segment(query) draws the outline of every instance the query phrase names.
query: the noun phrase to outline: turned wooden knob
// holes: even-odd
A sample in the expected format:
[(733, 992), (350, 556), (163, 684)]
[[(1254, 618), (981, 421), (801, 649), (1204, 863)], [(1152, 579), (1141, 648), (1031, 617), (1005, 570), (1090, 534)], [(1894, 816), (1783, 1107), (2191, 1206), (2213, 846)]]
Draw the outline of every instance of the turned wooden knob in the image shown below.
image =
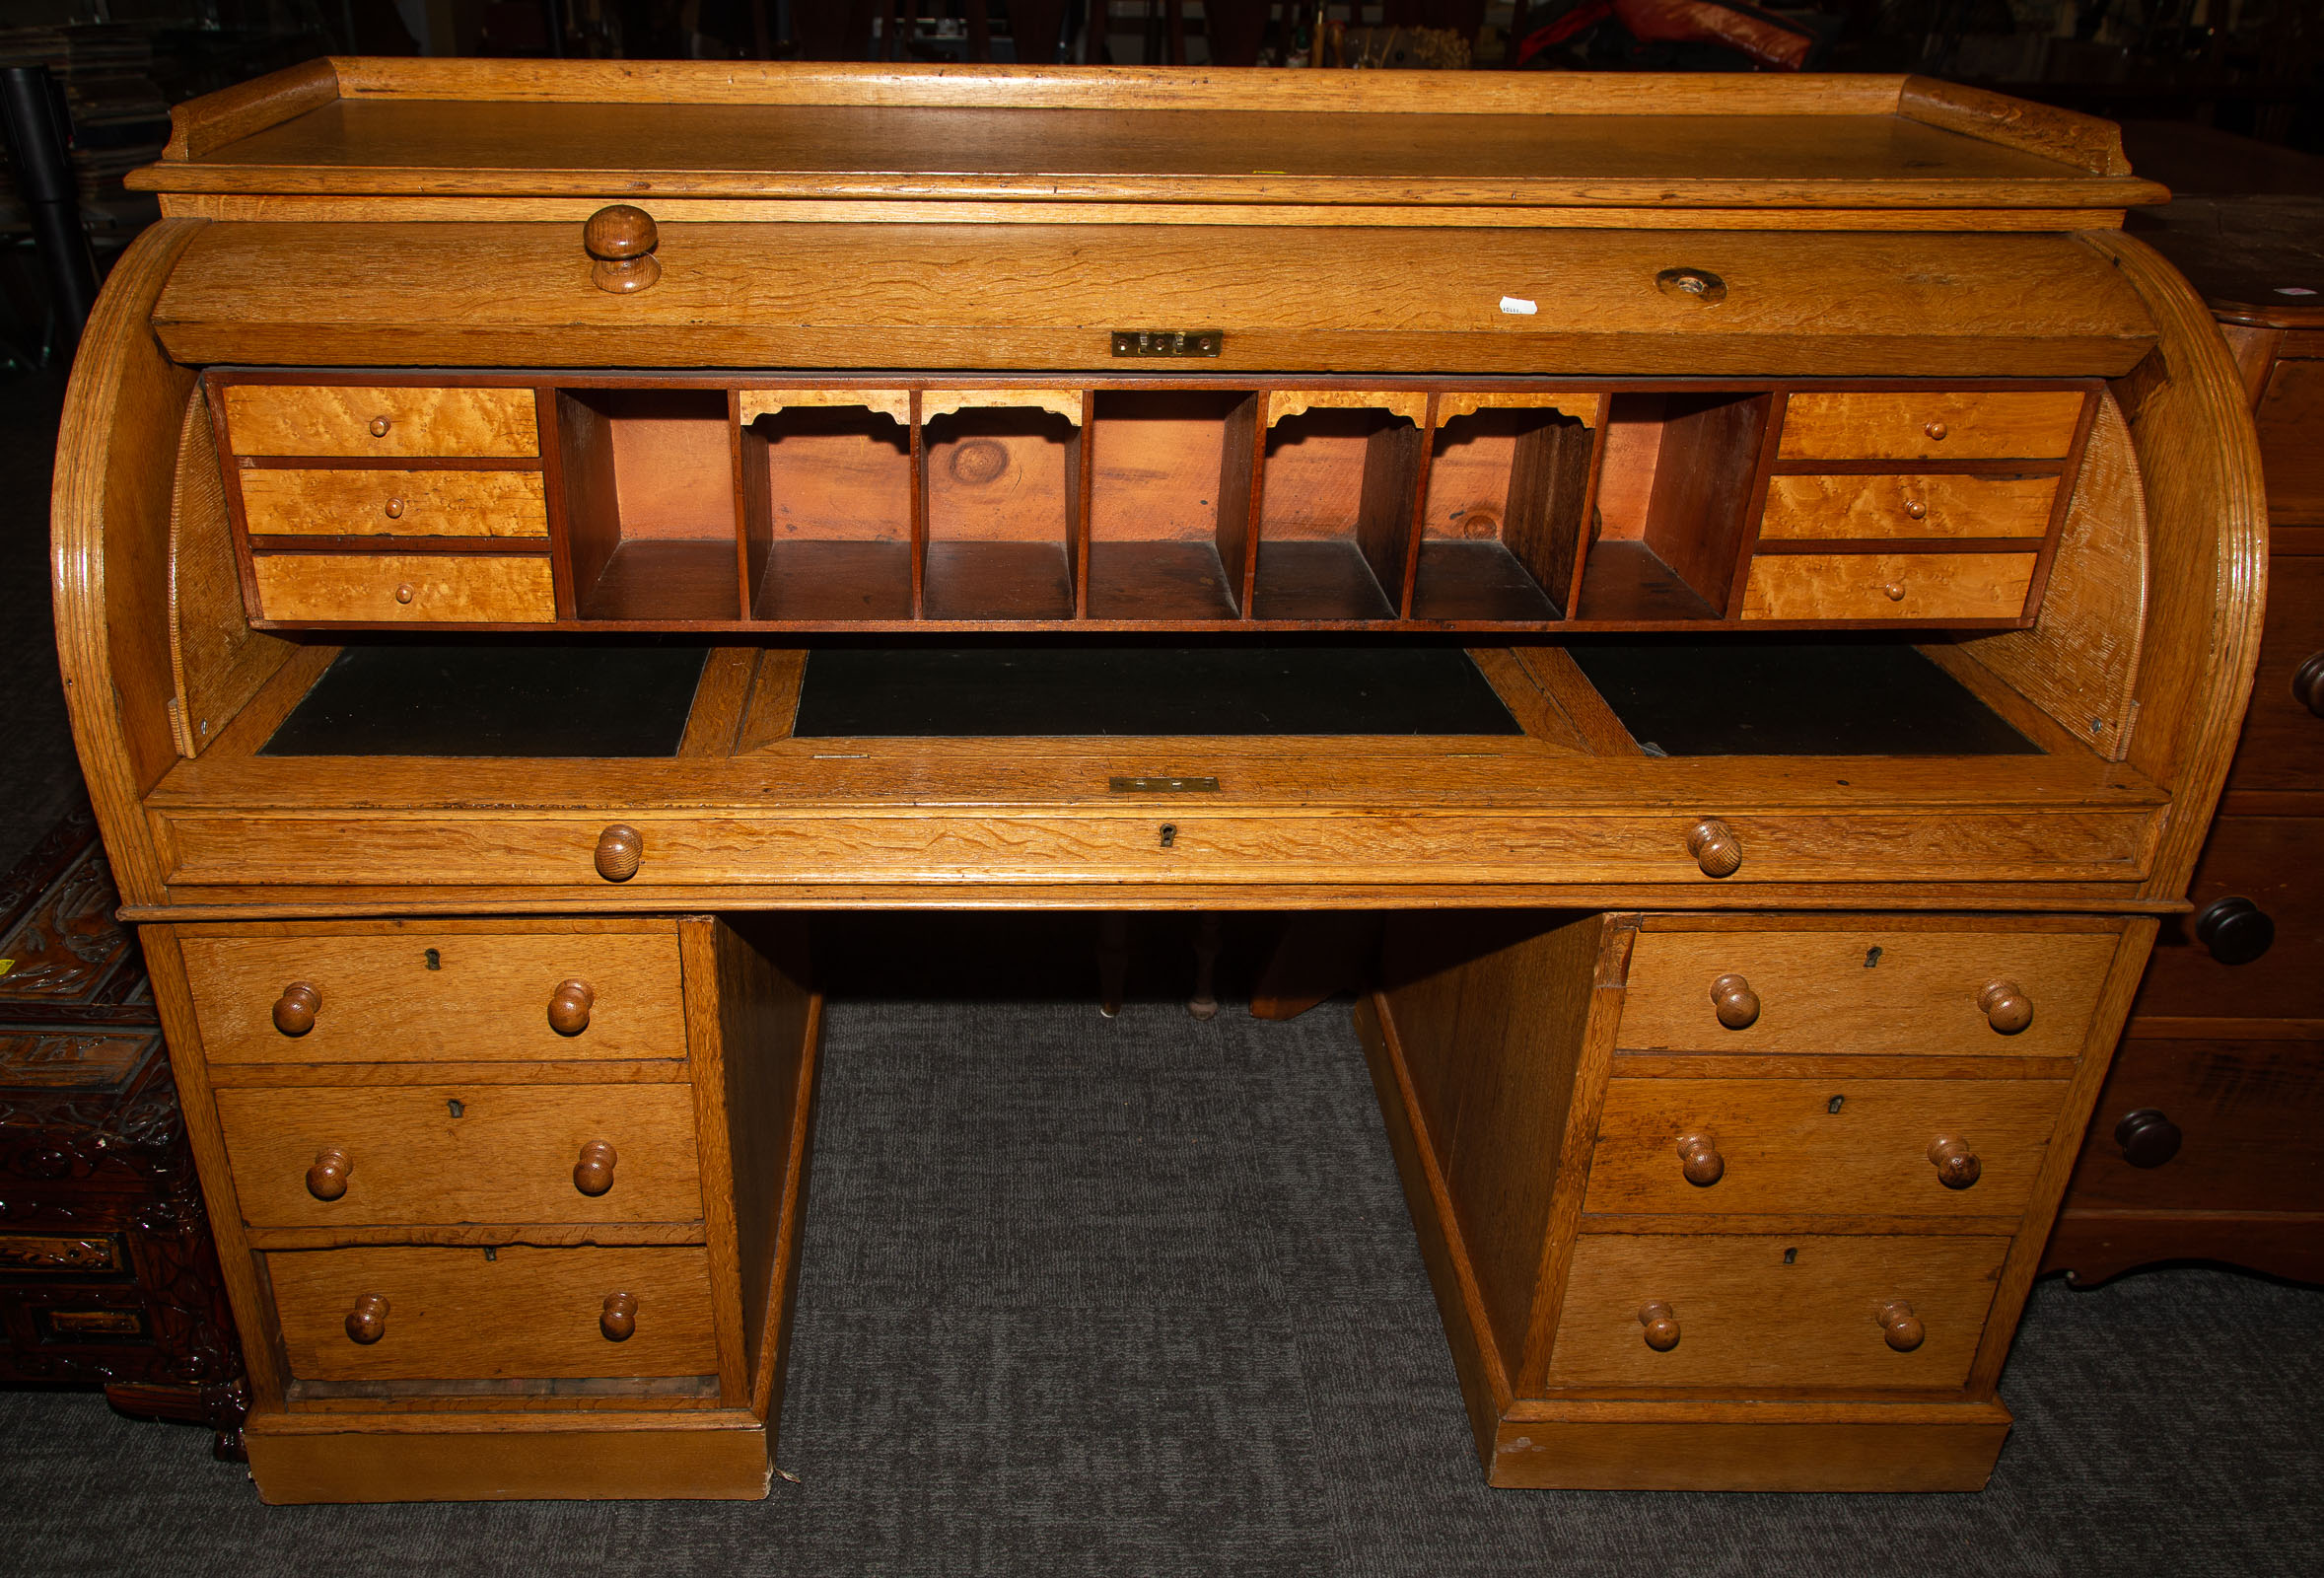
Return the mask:
[(658, 227), (649, 213), (631, 204), (615, 204), (599, 209), (584, 224), (584, 247), (594, 262), (591, 278), (599, 288), (615, 293), (630, 293), (651, 287), (661, 276), (661, 263), (652, 255), (659, 245)]
[(2324, 718), (2324, 650), (2307, 657), (2295, 672), (2292, 681), (2292, 692), (2295, 698), (2313, 714)]
[(1717, 1148), (1715, 1137), (1708, 1133), (1691, 1133), (1678, 1138), (1677, 1153), (1682, 1162), (1682, 1174), (1691, 1184), (1706, 1187), (1718, 1183), (1724, 1175), (1724, 1159)]
[(403, 501), (399, 498), (389, 498), (386, 503), (384, 512), (387, 518), (392, 520), (401, 518), (405, 507)]
[(308, 982), (296, 982), (286, 986), (272, 1010), (272, 1020), (278, 1032), (287, 1037), (302, 1037), (312, 1032), (321, 1005), (319, 991)]
[(2193, 917), (2192, 928), (2195, 937), (2217, 962), (2233, 967), (2249, 964), (2264, 956), (2271, 948), (2277, 932), (2272, 918), (2247, 897), (2228, 897), (2215, 900)]
[(1925, 424), (1924, 431), (1927, 437), (1934, 442), (1942, 442), (1948, 435), (1948, 429), (1945, 423), (1939, 420), (1934, 420)]
[(1669, 1305), (1661, 1302), (1649, 1302), (1639, 1312), (1639, 1320), (1645, 1328), (1644, 1335), (1648, 1346), (1657, 1352), (1667, 1352), (1678, 1344), (1681, 1333), (1679, 1325)]
[(374, 1294), (366, 1294), (357, 1299), (344, 1321), (345, 1331), (351, 1341), (366, 1345), (378, 1342), (385, 1334), (385, 1323), (389, 1307), (387, 1298)]
[(389, 431), (391, 424), (389, 418), (381, 414), (371, 419), (368, 424), (368, 431), (376, 438), (384, 438)]
[(1899, 1300), (1883, 1304), (1875, 1314), (1875, 1320), (1882, 1328), (1887, 1344), (1897, 1352), (1911, 1352), (1921, 1345), (1925, 1336), (1924, 1324), (1915, 1316), (1910, 1303)]
[(1904, 502), (1904, 512), (1909, 518), (1917, 521), (1925, 518), (1928, 512), (1927, 504), (1921, 500), (1914, 499)]
[(594, 989), (587, 983), (578, 979), (568, 979), (559, 984), (549, 1001), (547, 1013), (550, 1026), (559, 1036), (576, 1037), (588, 1029), (594, 1000)]
[(1729, 972), (1717, 977), (1712, 984), (1710, 994), (1719, 1022), (1727, 1029), (1738, 1031), (1748, 1028), (1756, 1022), (1761, 1010), (1760, 1000), (1741, 974)]
[(1700, 821), (1687, 834), (1687, 846), (1706, 876), (1724, 879), (1738, 870), (1743, 858), (1740, 842), (1723, 822), (1713, 818)]
[(1953, 1136), (1938, 1136), (1932, 1144), (1928, 1152), (1928, 1159), (1935, 1168), (1940, 1183), (1949, 1189), (1964, 1189), (1976, 1184), (1981, 1175), (1981, 1161), (1965, 1141)]
[(400, 605), (408, 605), (413, 601), (415, 594), (415, 589), (410, 583), (402, 583), (397, 586), (394, 593), (395, 601)]
[(2182, 1130), (2159, 1110), (2140, 1109), (2125, 1114), (2114, 1129), (2114, 1138), (2128, 1164), (2136, 1168), (2150, 1169), (2164, 1165), (2179, 1153), (2183, 1140)]
[(306, 1175), (306, 1186), (311, 1195), (321, 1201), (335, 1201), (344, 1195), (353, 1161), (343, 1150), (333, 1147), (320, 1150)]
[(616, 1152), (608, 1142), (594, 1140), (582, 1146), (573, 1173), (574, 1185), (580, 1193), (593, 1197), (604, 1195), (613, 1186)]
[(1900, 602), (1904, 600), (1908, 591), (1902, 582), (1891, 582), (1883, 585), (1880, 590), (1887, 599), (1892, 602)]
[(599, 835), (595, 852), (595, 867), (602, 878), (610, 882), (626, 882), (637, 874), (642, 860), (643, 836), (638, 830), (628, 825), (616, 824), (605, 827)]
[(2033, 1016), (2033, 1005), (2017, 984), (2007, 980), (1997, 980), (1987, 985), (1978, 996), (1978, 1006), (1986, 1015), (1994, 1031), (2004, 1035), (2017, 1035), (2029, 1026)]
[(633, 1294), (626, 1292), (615, 1292), (605, 1295), (599, 1325), (605, 1340), (616, 1342), (626, 1341), (634, 1332), (638, 1300)]

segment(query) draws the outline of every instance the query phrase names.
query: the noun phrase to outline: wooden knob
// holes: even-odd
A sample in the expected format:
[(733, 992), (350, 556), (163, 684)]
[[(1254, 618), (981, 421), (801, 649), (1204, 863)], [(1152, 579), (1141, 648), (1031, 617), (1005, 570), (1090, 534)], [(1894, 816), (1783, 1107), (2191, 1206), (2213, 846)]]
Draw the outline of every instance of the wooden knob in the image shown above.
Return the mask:
[(2182, 1130), (2157, 1109), (2140, 1109), (2127, 1113), (2116, 1125), (2114, 1136), (2127, 1164), (2147, 1170), (2162, 1166), (2178, 1154), (2183, 1140)]
[(1928, 1159), (1937, 1171), (1939, 1182), (1948, 1188), (1958, 1190), (1974, 1186), (1981, 1175), (1981, 1161), (1964, 1140), (1950, 1136), (1939, 1136), (1932, 1144), (1928, 1152)]
[(594, 1140), (582, 1146), (573, 1173), (574, 1185), (580, 1193), (593, 1197), (604, 1195), (613, 1186), (616, 1152), (608, 1142)]
[(1903, 507), (1905, 513), (1909, 518), (1917, 521), (1925, 518), (1928, 512), (1926, 502), (1915, 499), (1906, 501)]
[(1756, 1022), (1761, 1010), (1760, 1000), (1741, 974), (1729, 972), (1717, 977), (1712, 984), (1710, 994), (1719, 1022), (1727, 1029), (1738, 1031), (1748, 1028)]
[(272, 1010), (273, 1022), (279, 1033), (287, 1037), (303, 1037), (313, 1030), (321, 1005), (319, 991), (308, 982), (295, 982), (286, 986)]
[(1678, 1344), (1681, 1335), (1680, 1327), (1669, 1305), (1661, 1302), (1649, 1302), (1639, 1312), (1639, 1319), (1645, 1329), (1645, 1340), (1650, 1348), (1657, 1352), (1667, 1352)]
[(1978, 1006), (1984, 1011), (1994, 1031), (2004, 1035), (2015, 1035), (2028, 1028), (2033, 1017), (2033, 1005), (2016, 983), (2006, 980), (1998, 980), (1988, 984), (1979, 995)]
[(2292, 681), (2292, 692), (2295, 698), (2313, 714), (2324, 718), (2324, 650), (2307, 657), (2295, 672)]
[(591, 275), (598, 288), (616, 293), (630, 293), (651, 287), (661, 276), (661, 263), (652, 255), (659, 245), (658, 227), (649, 213), (631, 204), (615, 204), (599, 209), (584, 224), (584, 247), (595, 261)]
[(1740, 842), (1722, 821), (1707, 818), (1697, 824), (1687, 834), (1687, 846), (1706, 876), (1723, 879), (1739, 870), (1743, 857)]
[(633, 1294), (626, 1292), (614, 1292), (606, 1295), (603, 1302), (599, 1324), (601, 1333), (606, 1340), (616, 1342), (626, 1341), (634, 1332), (638, 1300)]
[(1875, 1320), (1882, 1328), (1887, 1344), (1897, 1352), (1911, 1352), (1921, 1345), (1925, 1336), (1924, 1327), (1908, 1302), (1897, 1300), (1882, 1305), (1875, 1313)]
[(1900, 582), (1891, 582), (1883, 585), (1880, 590), (1887, 599), (1892, 602), (1902, 602), (1907, 594), (1906, 586)]
[(2272, 918), (2248, 897), (2230, 897), (2216, 900), (2195, 915), (2192, 928), (2195, 936), (2217, 962), (2232, 967), (2254, 962), (2265, 955), (2272, 946), (2277, 932)]
[(1942, 442), (1948, 435), (1947, 425), (1941, 421), (1929, 421), (1924, 428), (1925, 435), (1933, 442)]
[(387, 518), (392, 520), (401, 518), (405, 507), (403, 501), (399, 498), (389, 498), (385, 505), (385, 513)]
[(628, 825), (616, 824), (607, 826), (601, 831), (595, 850), (595, 867), (606, 882), (627, 882), (637, 874), (642, 860), (643, 836), (638, 830)]
[(559, 984), (548, 1003), (548, 1020), (552, 1030), (564, 1038), (577, 1036), (588, 1030), (594, 999), (594, 989), (587, 983), (578, 979), (568, 979)]
[(359, 1344), (368, 1345), (378, 1342), (385, 1334), (385, 1322), (390, 1306), (386, 1298), (376, 1294), (366, 1294), (357, 1299), (343, 1322), (348, 1339)]
[(384, 438), (388, 432), (391, 425), (390, 420), (386, 416), (382, 415), (373, 417), (368, 424), (368, 431), (376, 438)]
[(397, 586), (394, 593), (395, 600), (400, 605), (408, 605), (413, 601), (415, 594), (415, 588), (410, 583), (402, 583)]
[(1700, 1187), (1716, 1184), (1724, 1175), (1724, 1159), (1718, 1150), (1715, 1137), (1708, 1133), (1691, 1133), (1678, 1138), (1677, 1153), (1682, 1162), (1682, 1174), (1690, 1184)]
[(352, 1167), (352, 1159), (342, 1150), (334, 1147), (320, 1150), (306, 1175), (306, 1186), (311, 1195), (321, 1201), (334, 1201), (344, 1196)]

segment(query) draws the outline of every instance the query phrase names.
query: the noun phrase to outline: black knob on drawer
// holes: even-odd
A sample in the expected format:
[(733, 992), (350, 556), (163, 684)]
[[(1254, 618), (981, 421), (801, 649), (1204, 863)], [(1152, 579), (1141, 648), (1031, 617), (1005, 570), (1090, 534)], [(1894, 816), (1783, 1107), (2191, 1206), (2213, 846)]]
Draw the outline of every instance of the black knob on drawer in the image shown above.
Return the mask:
[(2324, 650), (2307, 657), (2295, 672), (2292, 681), (2292, 691), (2295, 698), (2313, 714), (2324, 718)]
[(2116, 1125), (2114, 1137), (2126, 1160), (2131, 1166), (2149, 1169), (2161, 1166), (2176, 1156), (2183, 1141), (2182, 1130), (2157, 1109), (2140, 1109), (2127, 1113)]
[(2193, 922), (2194, 935), (2218, 963), (2230, 966), (2248, 965), (2266, 954), (2275, 940), (2274, 921), (2249, 898), (2232, 897), (2218, 899), (2197, 913)]

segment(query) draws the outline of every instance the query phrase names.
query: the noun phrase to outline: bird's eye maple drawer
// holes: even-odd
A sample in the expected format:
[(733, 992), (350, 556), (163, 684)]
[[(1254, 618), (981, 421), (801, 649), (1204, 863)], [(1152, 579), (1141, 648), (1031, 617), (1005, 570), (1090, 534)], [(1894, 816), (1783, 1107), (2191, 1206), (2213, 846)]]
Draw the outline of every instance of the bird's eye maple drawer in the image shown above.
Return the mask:
[(553, 571), (546, 554), (368, 552), (260, 552), (250, 560), (259, 619), (306, 623), (552, 623), (556, 617)]
[(2067, 1090), (2064, 1081), (1998, 1079), (1710, 1079), (1651, 1077), (1610, 1080), (1589, 1172), (1585, 1210), (1596, 1214), (1642, 1213), (1800, 1215), (1844, 1209), (1862, 1215), (2013, 1219), (2023, 1213)]
[(1965, 1385), (2010, 1240), (2006, 1236), (1585, 1235), (1576, 1245), (1546, 1377), (1550, 1387), (1642, 1389), (1726, 1387), (1880, 1391), (1950, 1391)]
[(678, 939), (673, 921), (593, 922), (584, 930), (546, 924), (482, 930), (440, 922), (338, 923), (266, 929), (187, 928), (181, 944), (205, 1054), (210, 1063), (404, 1064), (434, 1061), (682, 1059), (686, 1053)]
[(1743, 620), (1884, 620), (1927, 623), (1972, 620), (2016, 620), (2024, 617), (2039, 556), (2035, 552), (1911, 553), (1865, 552), (1772, 553), (1760, 551), (1750, 561), (1741, 610)]
[(269, 1253), (264, 1258), (291, 1374), (301, 1380), (338, 1382), (705, 1377), (717, 1372), (707, 1251), (698, 1246), (542, 1248), (505, 1245), (490, 1253), (470, 1247), (378, 1246)]
[(461, 388), (387, 386), (323, 386), (229, 383), (221, 392), (229, 451), (238, 456), (398, 459), (536, 459), (541, 452), (535, 394), (530, 388)]
[(544, 482), (539, 471), (507, 469), (306, 468), (244, 466), (237, 474), (247, 532), (253, 537), (480, 538), (546, 540), (548, 533)]
[(1793, 393), (1787, 399), (1777, 457), (1779, 462), (1820, 460), (1923, 461), (2058, 460), (2071, 453), (2087, 396), (2079, 390), (1950, 392), (1943, 391)]
[(1946, 473), (1862, 474), (1810, 474), (1772, 475), (1759, 531), (1762, 540), (1819, 539), (2041, 538), (2047, 535), (2061, 479), (2058, 475), (1993, 477)]
[(1729, 1052), (1763, 1054), (1957, 1054), (2074, 1059), (2081, 1054), (2110, 963), (2123, 938), (2117, 930), (1949, 929), (1942, 920), (1888, 927), (1853, 926), (1844, 920), (1825, 926), (1660, 928), (1651, 922), (1640, 933), (1633, 953), (1616, 1044), (1625, 1051)]
[(683, 1082), (595, 1085), (411, 1084), (304, 1088), (228, 1086), (216, 1091), (218, 1112), (242, 1213), (253, 1228), (401, 1225), (405, 1224), (699, 1222), (704, 1213), (690, 1086)]

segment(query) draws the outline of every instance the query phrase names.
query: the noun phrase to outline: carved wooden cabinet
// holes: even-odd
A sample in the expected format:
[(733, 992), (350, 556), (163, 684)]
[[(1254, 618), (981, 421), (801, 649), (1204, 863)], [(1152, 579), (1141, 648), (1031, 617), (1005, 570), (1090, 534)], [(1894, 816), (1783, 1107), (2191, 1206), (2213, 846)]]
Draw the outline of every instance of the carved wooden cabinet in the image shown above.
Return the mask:
[(1485, 1463), (1495, 1483), (1648, 1487), (1975, 1488), (2009, 1425), (1994, 1385), (2157, 919), (2179, 909), (2251, 680), (2265, 557), (2255, 449), (2234, 367), (2184, 282), (2118, 226), (2155, 198), (2104, 124), (1926, 82), (335, 60), (184, 107), (168, 159), (138, 176), (168, 216), (117, 268), (83, 346), (57, 470), (58, 639), (82, 755), (153, 977), (250, 1357), (252, 1471), (269, 1500), (763, 1494), (814, 1115), (818, 914), (863, 908), (1387, 910), (1382, 975), (1359, 1017)]

